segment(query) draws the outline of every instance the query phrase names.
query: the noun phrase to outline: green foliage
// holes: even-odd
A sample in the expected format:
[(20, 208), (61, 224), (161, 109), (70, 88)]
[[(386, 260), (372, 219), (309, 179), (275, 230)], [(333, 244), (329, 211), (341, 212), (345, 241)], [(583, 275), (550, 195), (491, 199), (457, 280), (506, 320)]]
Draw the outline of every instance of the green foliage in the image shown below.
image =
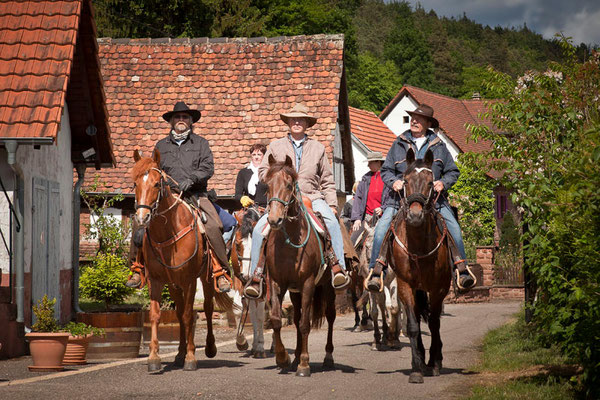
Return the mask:
[(449, 201), (459, 209), (459, 218), (468, 259), (475, 259), (476, 246), (493, 244), (495, 224), (493, 210), (494, 204), (493, 189), (496, 183), (484, 173), (484, 169), (479, 166), (473, 154), (469, 153), (463, 153), (458, 156), (457, 165), (461, 173), (457, 182), (450, 190)]
[(393, 62), (388, 61), (383, 64), (378, 61), (375, 57), (368, 53), (358, 55), (358, 68), (348, 75), (349, 98), (349, 102), (351, 106), (377, 113), (381, 112), (402, 86), (396, 66)]
[[(168, 289), (168, 285), (165, 285), (162, 290), (161, 295), (161, 309), (175, 309), (175, 305), (174, 301), (171, 297)], [(150, 301), (150, 298), (148, 286), (145, 286), (142, 290), (142, 294), (144, 299), (148, 305)]]
[(581, 363), (584, 369), (584, 381), (590, 397), (598, 397), (600, 388), (600, 311), (600, 198), (598, 188), (600, 184), (600, 172), (597, 168), (600, 138), (600, 114), (597, 104), (600, 97), (600, 62), (598, 52), (584, 63), (577, 61), (575, 48), (563, 39), (566, 62), (553, 64), (546, 72), (529, 72), (516, 80), (505, 74), (496, 71), (487, 86), (503, 94), (503, 101), (492, 104), (489, 116), (497, 129), (491, 130), (484, 126), (471, 127), (474, 136), (489, 139), (495, 146), (486, 156), (490, 166), (497, 170), (505, 170), (504, 185), (513, 191), (513, 202), (523, 210), (524, 236), (525, 244), (523, 248), (524, 261), (538, 290), (537, 300), (533, 306), (533, 321), (541, 336), (551, 343), (556, 343), (565, 354)]
[(104, 303), (107, 311), (113, 305), (120, 303), (128, 296), (136, 290), (128, 287), (123, 283), (128, 279), (129, 269), (126, 264), (126, 260), (113, 254), (104, 254), (100, 253), (94, 259), (92, 265), (83, 270), (80, 280), (80, 292), (82, 296)]
[(75, 322), (71, 321), (62, 327), (60, 331), (69, 332), (73, 336), (86, 336), (90, 334), (97, 336), (104, 336), (105, 334), (104, 329), (91, 326), (86, 324), (82, 322)]
[(56, 302), (55, 297), (51, 300), (48, 299), (47, 295), (44, 296), (37, 304), (32, 306), (32, 310), (35, 317), (36, 321), (32, 326), (32, 330), (36, 332), (55, 332), (59, 331), (58, 323), (54, 315), (54, 306)]

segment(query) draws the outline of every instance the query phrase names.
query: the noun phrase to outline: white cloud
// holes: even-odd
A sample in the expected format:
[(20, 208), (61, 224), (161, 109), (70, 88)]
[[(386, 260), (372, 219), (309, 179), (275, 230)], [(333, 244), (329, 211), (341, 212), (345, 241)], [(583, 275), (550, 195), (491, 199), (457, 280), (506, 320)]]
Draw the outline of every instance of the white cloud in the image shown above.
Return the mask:
[(600, 9), (593, 12), (589, 12), (585, 9), (563, 20), (564, 24), (561, 26), (549, 26), (541, 33), (546, 37), (550, 37), (561, 31), (567, 36), (571, 36), (574, 44), (584, 43), (588, 44), (593, 43), (600, 44)]

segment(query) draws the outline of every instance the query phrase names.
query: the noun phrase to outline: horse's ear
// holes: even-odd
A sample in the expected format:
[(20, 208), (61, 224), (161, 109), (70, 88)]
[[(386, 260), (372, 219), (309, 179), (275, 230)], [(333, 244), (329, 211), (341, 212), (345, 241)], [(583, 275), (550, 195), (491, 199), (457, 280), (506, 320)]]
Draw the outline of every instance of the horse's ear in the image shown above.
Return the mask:
[(156, 163), (156, 164), (160, 165), (160, 151), (159, 153), (158, 149), (154, 149), (153, 154), (153, 159)]
[(412, 148), (410, 148), (407, 153), (406, 156), (406, 164), (409, 165), (415, 162), (415, 153)]
[(427, 150), (426, 155), (425, 153), (424, 161), (427, 166), (431, 167), (431, 166), (433, 163), (433, 153), (431, 150)]
[(133, 157), (135, 162), (137, 162), (141, 159), (141, 155), (140, 155), (138, 150), (137, 149), (135, 150), (134, 151)]
[(270, 166), (276, 163), (276, 161), (272, 154), (269, 154), (268, 163), (269, 161), (269, 166)]
[(291, 168), (293, 168), (293, 163), (292, 159), (288, 156), (286, 155), (285, 165)]

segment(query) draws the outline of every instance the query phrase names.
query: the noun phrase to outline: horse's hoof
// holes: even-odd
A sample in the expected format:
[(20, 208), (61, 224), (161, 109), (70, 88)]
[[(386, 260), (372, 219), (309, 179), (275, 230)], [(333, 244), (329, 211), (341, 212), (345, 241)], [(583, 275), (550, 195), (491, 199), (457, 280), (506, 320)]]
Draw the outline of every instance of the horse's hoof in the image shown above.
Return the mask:
[(205, 349), (205, 355), (209, 358), (213, 358), (215, 357), (217, 353), (217, 349), (215, 345), (214, 344), (211, 346), (207, 346)]
[(276, 357), (276, 363), (279, 368), (284, 369), (288, 368), (290, 365), (290, 358), (288, 354), (287, 355), (287, 351), (283, 360), (280, 360), (279, 357)]
[(326, 370), (333, 370), (335, 369), (333, 357), (329, 355), (326, 355), (323, 362), (323, 369)]
[(185, 371), (193, 371), (197, 370), (197, 364), (196, 360), (189, 360), (191, 361), (186, 360), (184, 364), (183, 369)]
[(253, 354), (253, 358), (261, 359), (266, 358), (266, 354), (265, 351), (255, 351)]
[(419, 372), (412, 372), (409, 377), (409, 383), (424, 383), (423, 374)]
[(175, 358), (175, 359), (174, 363), (176, 367), (181, 367), (184, 365), (185, 359), (185, 355), (180, 355), (178, 354)]
[(243, 336), (241, 336), (236, 339), (236, 346), (239, 351), (246, 351), (249, 347), (248, 343), (245, 337)]
[(157, 359), (153, 360), (148, 360), (148, 372), (155, 372), (160, 371), (161, 367), (161, 361), (160, 359)]
[(381, 351), (381, 345), (376, 343), (373, 343), (371, 346), (371, 350), (374, 351)]
[(306, 367), (302, 368), (299, 367), (296, 372), (296, 376), (301, 377), (309, 377), (311, 376), (310, 367)]

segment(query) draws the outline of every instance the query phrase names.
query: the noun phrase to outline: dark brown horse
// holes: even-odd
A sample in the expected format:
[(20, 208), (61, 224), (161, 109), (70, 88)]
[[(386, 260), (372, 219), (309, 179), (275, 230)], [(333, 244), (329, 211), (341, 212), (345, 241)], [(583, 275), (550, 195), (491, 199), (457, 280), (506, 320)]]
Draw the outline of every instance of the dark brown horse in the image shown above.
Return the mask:
[(161, 291), (166, 283), (175, 303), (177, 316), (180, 323), (180, 342), (175, 364), (182, 365), (184, 370), (197, 370), (194, 339), (195, 323), (193, 306), (196, 289), (197, 278), (201, 277), (204, 293), (204, 310), (207, 322), (207, 332), (205, 354), (211, 359), (217, 352), (212, 327), (213, 297), (224, 310), (231, 309), (232, 301), (226, 294), (216, 293), (210, 272), (206, 241), (203, 237), (199, 223), (191, 207), (172, 193), (167, 183), (168, 176), (160, 170), (160, 155), (156, 150), (151, 158), (141, 158), (137, 150), (134, 153), (135, 164), (132, 170), (132, 177), (135, 184), (136, 211), (135, 218), (139, 226), (145, 228), (142, 250), (149, 284), (151, 333), (150, 352), (148, 360), (148, 372), (161, 370), (157, 332), (160, 316)]
[[(397, 276), (398, 292), (407, 314), (408, 322), (407, 333), (410, 340), (412, 355), (412, 369), (409, 379), (410, 383), (423, 383), (423, 372), (428, 372), (435, 376), (439, 375), (442, 364), (442, 343), (440, 335), (440, 318), (444, 299), (449, 291), (451, 280), (451, 266), (446, 238), (447, 232), (445, 225), (438, 223), (435, 208), (435, 192), (433, 188), (433, 175), (432, 170), (433, 154), (428, 150), (423, 160), (415, 160), (415, 153), (410, 148), (406, 157), (407, 168), (404, 174), (405, 184), (401, 207), (393, 222), (392, 249), (391, 264)], [(421, 336), (420, 325), (421, 316), (428, 324), (431, 335), (430, 358), (425, 371), (425, 352)]]
[(328, 330), (325, 359), (322, 367), (331, 369), (334, 365), (333, 358), (333, 325), (336, 317), (335, 304), (335, 292), (331, 283), (331, 272), (329, 266), (317, 283), (317, 276), (323, 262), (323, 253), (327, 250), (324, 243), (311, 225), (303, 205), (297, 182), (297, 174), (290, 158), (286, 156), (285, 162), (277, 162), (270, 154), (269, 159), (269, 169), (264, 180), (269, 189), (269, 211), (268, 220), (271, 231), (266, 239), (264, 259), (268, 275), (267, 282), (271, 305), (271, 320), (274, 332), (276, 363), (281, 368), (288, 368), (290, 359), (281, 339), (281, 303), (287, 290), (291, 288), (290, 295), (294, 309), (294, 321), (297, 331), (297, 339), (294, 364), (298, 364), (296, 376), (310, 376), (308, 345), (308, 338), (311, 327), (311, 312), (313, 327), (318, 327), (325, 315), (328, 322)]

